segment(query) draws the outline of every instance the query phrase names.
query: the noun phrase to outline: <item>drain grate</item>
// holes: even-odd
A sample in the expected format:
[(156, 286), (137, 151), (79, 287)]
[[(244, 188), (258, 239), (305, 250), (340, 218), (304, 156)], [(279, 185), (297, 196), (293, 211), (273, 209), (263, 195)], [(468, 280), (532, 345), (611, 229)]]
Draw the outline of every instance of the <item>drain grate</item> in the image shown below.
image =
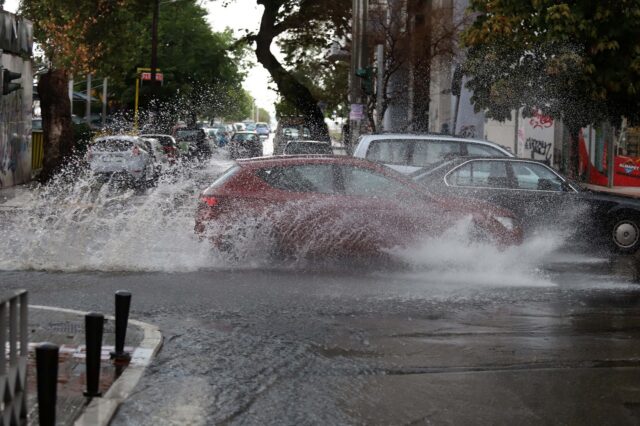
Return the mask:
[[(84, 324), (80, 323), (72, 322), (58, 322), (56, 323), (50, 323), (41, 325), (42, 329), (56, 333), (67, 334), (80, 334), (84, 333)], [(104, 329), (103, 333), (114, 333), (114, 325), (107, 321), (104, 325)]]

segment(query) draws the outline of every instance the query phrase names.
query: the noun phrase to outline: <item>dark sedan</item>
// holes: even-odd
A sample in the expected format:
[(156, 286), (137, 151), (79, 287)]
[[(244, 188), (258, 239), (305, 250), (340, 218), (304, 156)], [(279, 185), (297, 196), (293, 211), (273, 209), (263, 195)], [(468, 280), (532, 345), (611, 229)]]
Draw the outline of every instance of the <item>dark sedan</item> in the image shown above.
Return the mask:
[(513, 211), (519, 218), (525, 232), (530, 234), (539, 230), (551, 231), (571, 243), (587, 245), (591, 248), (604, 248), (625, 253), (635, 253), (640, 247), (640, 199), (587, 190), (567, 179), (545, 164), (531, 160), (511, 158), (458, 158), (438, 163), (416, 172), (411, 176), (418, 182), (426, 186), (430, 192), (468, 198), (485, 200)]

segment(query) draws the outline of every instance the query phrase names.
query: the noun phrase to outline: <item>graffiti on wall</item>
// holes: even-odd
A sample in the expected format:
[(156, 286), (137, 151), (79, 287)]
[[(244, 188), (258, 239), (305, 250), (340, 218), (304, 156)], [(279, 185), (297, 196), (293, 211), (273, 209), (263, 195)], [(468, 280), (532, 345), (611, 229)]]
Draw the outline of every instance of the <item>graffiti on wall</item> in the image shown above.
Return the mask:
[(532, 158), (544, 161), (545, 163), (550, 164), (552, 156), (553, 143), (540, 140), (530, 137), (525, 140), (525, 149), (532, 151)]
[(30, 61), (5, 52), (2, 56), (2, 67), (22, 73), (22, 88), (0, 98), (0, 187), (11, 186), (29, 181), (31, 177), (31, 128), (32, 88), (30, 84), (25, 85), (24, 81), (32, 81), (32, 73)]
[(477, 137), (476, 129), (476, 125), (464, 125), (463, 127), (462, 125), (460, 132), (459, 131), (459, 136), (466, 138), (473, 138)]

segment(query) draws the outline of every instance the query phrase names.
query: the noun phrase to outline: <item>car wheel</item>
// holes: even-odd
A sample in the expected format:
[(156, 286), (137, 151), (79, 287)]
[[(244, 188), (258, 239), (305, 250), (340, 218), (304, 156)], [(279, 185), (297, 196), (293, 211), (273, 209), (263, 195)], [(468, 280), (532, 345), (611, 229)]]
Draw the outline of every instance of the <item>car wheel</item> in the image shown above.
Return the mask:
[(635, 253), (640, 247), (640, 222), (638, 219), (630, 217), (618, 217), (613, 223), (611, 230), (611, 236), (614, 248), (621, 253)]

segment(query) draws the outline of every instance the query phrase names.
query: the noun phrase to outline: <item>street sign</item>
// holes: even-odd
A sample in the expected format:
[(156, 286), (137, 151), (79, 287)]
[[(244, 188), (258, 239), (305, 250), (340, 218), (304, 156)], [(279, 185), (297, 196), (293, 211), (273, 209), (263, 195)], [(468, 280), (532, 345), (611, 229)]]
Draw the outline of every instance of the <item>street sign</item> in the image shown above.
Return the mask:
[(350, 120), (362, 120), (364, 117), (364, 105), (362, 104), (351, 104), (350, 112), (349, 116)]
[[(141, 80), (145, 81), (146, 80), (150, 81), (151, 79), (151, 72), (142, 72), (141, 75)], [(156, 81), (163, 81), (163, 74), (158, 72), (156, 74)]]

